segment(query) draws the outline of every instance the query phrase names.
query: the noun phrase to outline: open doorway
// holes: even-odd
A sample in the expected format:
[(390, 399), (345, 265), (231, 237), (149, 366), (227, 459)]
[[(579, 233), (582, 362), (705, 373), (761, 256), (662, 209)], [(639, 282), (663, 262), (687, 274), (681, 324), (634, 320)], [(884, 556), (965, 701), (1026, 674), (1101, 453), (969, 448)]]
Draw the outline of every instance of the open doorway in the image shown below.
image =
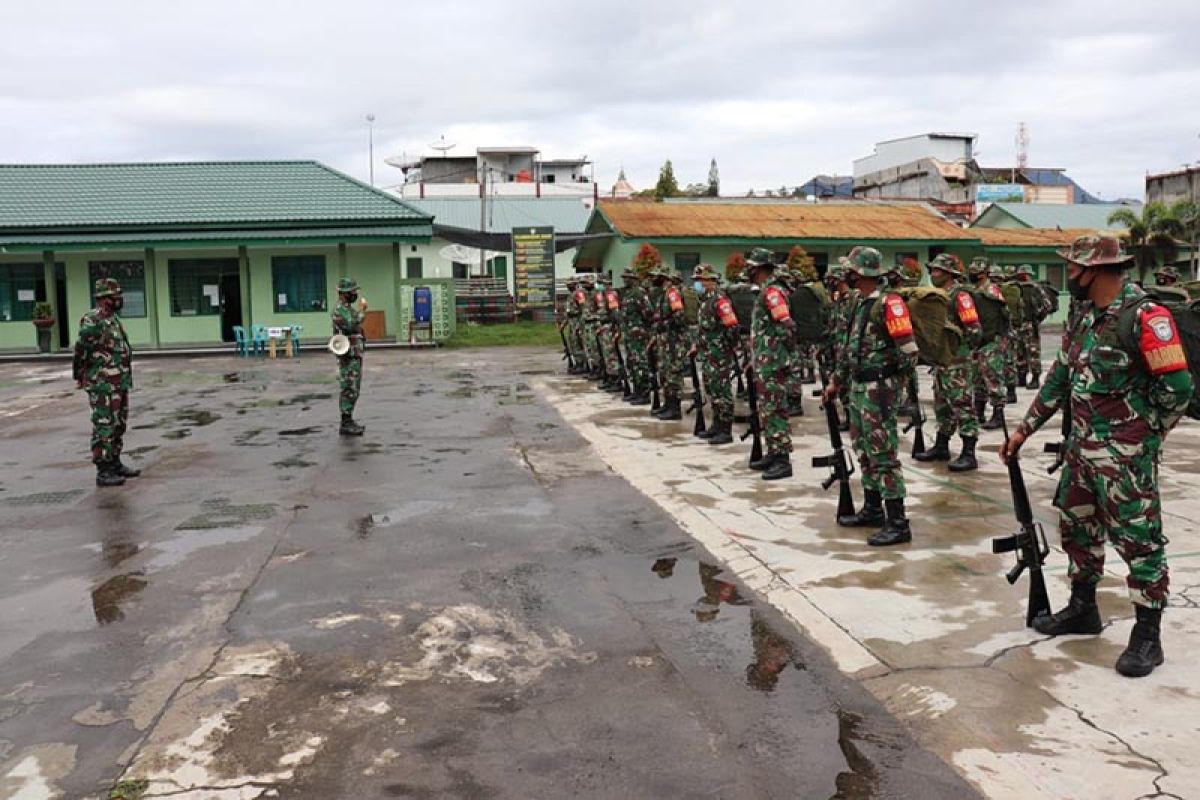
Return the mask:
[(55, 304), (57, 311), (57, 321), (58, 347), (63, 348), (72, 347), (70, 324), (71, 317), (67, 302), (67, 292), (64, 263), (55, 263)]
[(221, 329), (222, 341), (231, 342), (235, 340), (234, 327), (243, 325), (240, 276), (238, 272), (226, 272), (221, 273), (219, 280), (220, 293)]

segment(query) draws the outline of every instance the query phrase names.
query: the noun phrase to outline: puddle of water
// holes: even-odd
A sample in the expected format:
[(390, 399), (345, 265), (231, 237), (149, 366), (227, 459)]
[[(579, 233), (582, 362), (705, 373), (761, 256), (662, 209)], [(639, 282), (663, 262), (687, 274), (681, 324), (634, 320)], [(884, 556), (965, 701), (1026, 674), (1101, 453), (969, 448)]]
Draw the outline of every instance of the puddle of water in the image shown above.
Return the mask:
[(93, 612), (97, 623), (102, 626), (123, 620), (125, 616), (122, 605), (131, 598), (142, 591), (149, 583), (144, 576), (144, 572), (138, 572), (115, 576), (94, 589), (91, 593)]
[(473, 388), (464, 386), (454, 390), (444, 392), (444, 396), (449, 398), (462, 399), (475, 397), (477, 391)]
[(284, 469), (289, 468), (302, 468), (316, 465), (316, 462), (308, 461), (297, 455), (294, 455), (279, 461), (273, 462), (272, 465), (278, 468)]
[(190, 436), (191, 432), (189, 429), (183, 428), (180, 429), (168, 431), (163, 434), (163, 438), (171, 440), (179, 440)]
[(284, 402), (285, 405), (307, 405), (316, 400), (326, 400), (331, 399), (333, 395), (330, 393), (303, 393), (295, 396)]
[(838, 709), (838, 744), (846, 760), (849, 770), (839, 773), (836, 779), (836, 791), (831, 800), (868, 800), (878, 795), (879, 776), (873, 765), (859, 750), (858, 742), (863, 740), (858, 731), (863, 719), (853, 713)]
[(278, 432), (278, 436), (305, 436), (314, 434), (319, 432), (323, 429), (317, 426), (308, 426), (310, 427), (282, 430)]
[(368, 515), (372, 522), (372, 527), (384, 527), (398, 524), (433, 512), (447, 507), (448, 504), (438, 501), (417, 500), (379, 514)]
[(145, 565), (148, 572), (177, 565), (193, 553), (204, 548), (247, 541), (262, 532), (263, 526), (232, 526), (201, 529), (187, 529), (184, 534), (173, 538), (156, 541), (150, 549), (157, 554)]

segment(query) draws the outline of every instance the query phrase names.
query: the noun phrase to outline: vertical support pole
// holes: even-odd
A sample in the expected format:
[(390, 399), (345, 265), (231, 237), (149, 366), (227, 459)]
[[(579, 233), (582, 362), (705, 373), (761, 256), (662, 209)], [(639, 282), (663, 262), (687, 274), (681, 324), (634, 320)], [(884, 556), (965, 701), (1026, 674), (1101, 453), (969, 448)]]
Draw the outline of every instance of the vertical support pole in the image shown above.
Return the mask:
[[(57, 307), (57, 287), (55, 263), (55, 253), (51, 250), (45, 250), (43, 254), (43, 278), (46, 296), (46, 300), (50, 305), (52, 319), (56, 319), (56, 327), (60, 311)], [(53, 330), (51, 337), (50, 352), (55, 352), (59, 351), (58, 332), (57, 327)]]
[(404, 290), (401, 253), (401, 243), (397, 241), (391, 244), (391, 257), (394, 292), (394, 331), (397, 341), (400, 341), (403, 327), (402, 299)]
[(151, 246), (144, 249), (143, 268), (145, 291), (145, 303), (150, 340), (150, 347), (157, 350), (160, 346), (160, 333), (157, 290), (157, 275), (156, 252)]
[(252, 284), (250, 278), (250, 265), (247, 246), (238, 246), (239, 282), (240, 282), (243, 326), (247, 331), (252, 327), (253, 319)]

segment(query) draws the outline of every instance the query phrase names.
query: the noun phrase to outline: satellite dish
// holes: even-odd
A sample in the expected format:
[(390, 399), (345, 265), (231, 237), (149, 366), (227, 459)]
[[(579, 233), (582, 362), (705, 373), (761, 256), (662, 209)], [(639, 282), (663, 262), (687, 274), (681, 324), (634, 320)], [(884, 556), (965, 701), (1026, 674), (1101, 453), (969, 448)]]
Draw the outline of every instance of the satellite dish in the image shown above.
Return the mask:
[(453, 143), (447, 143), (443, 135), (441, 136), (438, 141), (430, 145), (431, 149), (439, 151), (442, 156), (445, 156), (447, 152), (457, 146)]
[[(439, 256), (448, 261), (473, 265), (480, 265), (480, 250), (476, 248), (468, 248), (459, 244), (451, 244), (438, 249)], [(501, 253), (497, 251), (485, 251), (485, 258), (490, 259)]]

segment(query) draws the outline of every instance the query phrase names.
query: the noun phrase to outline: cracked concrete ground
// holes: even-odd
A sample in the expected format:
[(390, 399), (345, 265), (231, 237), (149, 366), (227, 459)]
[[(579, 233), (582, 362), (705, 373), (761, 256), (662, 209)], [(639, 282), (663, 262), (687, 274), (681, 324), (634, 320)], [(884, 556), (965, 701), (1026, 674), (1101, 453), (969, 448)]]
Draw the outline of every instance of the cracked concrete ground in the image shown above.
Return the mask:
[[(155, 797), (189, 798), (540, 797), (971, 797), (975, 792), (953, 769), (921, 747), (876, 696), (908, 715), (918, 698), (930, 714), (947, 703), (914, 675), (893, 687), (846, 678), (832, 659), (759, 595), (778, 600), (789, 584), (753, 556), (752, 542), (720, 555), (696, 544), (663, 509), (617, 474), (532, 388), (559, 367), (549, 350), (369, 353), (364, 384), (362, 440), (337, 438), (332, 359), (318, 356), (289, 361), (155, 359), (138, 362), (127, 454), (146, 473), (122, 489), (97, 490), (87, 455), (87, 409), (61, 362), (0, 365), (0, 798)], [(701, 504), (725, 480), (717, 469), (694, 497)], [(884, 682), (900, 671), (860, 669)], [(741, 558), (744, 582), (722, 561)], [(568, 414), (592, 410), (563, 401)]]
[[(650, 496), (746, 583), (783, 611), (914, 731), (919, 741), (951, 763), (984, 794), (995, 797), (1200, 797), (1200, 692), (1194, 654), (1200, 650), (1196, 589), (1200, 582), (1200, 501), (1194, 488), (1199, 469), (1200, 424), (1185, 421), (1169, 438), (1161, 481), (1174, 595), (1164, 621), (1165, 665), (1145, 680), (1122, 679), (1111, 667), (1127, 641), (1133, 615), (1124, 586), (1124, 565), (1111, 549), (1099, 599), (1108, 624), (1100, 637), (1045, 638), (1023, 627), (1027, 582), (1010, 587), (1003, 578), (1013, 557), (992, 555), (989, 540), (1016, 529), (1006, 472), (996, 456), (1001, 434), (983, 432), (979, 472), (956, 475), (906, 458), (911, 441), (901, 441), (914, 543), (885, 551), (865, 546), (864, 532), (835, 525), (836, 490), (824, 494), (818, 483), (829, 471), (809, 468), (810, 457), (829, 451), (823, 417), (809, 399), (807, 416), (792, 420), (794, 478), (767, 484), (745, 468), (747, 446), (709, 447), (691, 436), (691, 421), (663, 423), (595, 391), (582, 381), (558, 377), (539, 381), (537, 387), (594, 446), (613, 469)], [(1069, 592), (1051, 497), (1055, 485), (1040, 447), (1058, 432), (1053, 423), (1027, 446), (1023, 464), (1035, 512), (1054, 547), (1046, 569), (1053, 606), (1062, 606)], [(1033, 393), (1020, 389), (1022, 413)]]

